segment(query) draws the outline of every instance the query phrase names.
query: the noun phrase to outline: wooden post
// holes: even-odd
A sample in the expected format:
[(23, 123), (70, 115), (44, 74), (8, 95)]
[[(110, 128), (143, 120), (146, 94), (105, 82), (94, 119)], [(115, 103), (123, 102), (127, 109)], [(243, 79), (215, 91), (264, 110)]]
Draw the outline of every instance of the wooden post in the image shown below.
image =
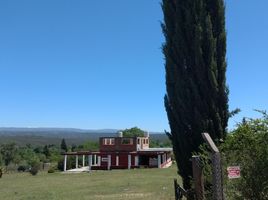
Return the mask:
[(177, 179), (174, 179), (174, 186), (175, 196), (175, 200), (179, 200), (178, 188)]
[(219, 152), (214, 152), (216, 153), (212, 153), (212, 165), (213, 183), (213, 187), (214, 195), (213, 195), (215, 199), (219, 200), (223, 200), (224, 198), (223, 192), (222, 175), (221, 163), (220, 154)]
[(196, 199), (199, 200), (203, 200), (205, 199), (204, 194), (204, 185), (203, 178), (202, 167), (200, 161), (200, 156), (192, 156), (192, 160), (193, 176), (195, 191), (196, 195)]
[(217, 147), (213, 141), (208, 133), (202, 133), (202, 136), (207, 143), (212, 152), (211, 158), (212, 160), (212, 164), (213, 186), (212, 185), (213, 191), (213, 199), (218, 200), (224, 200), (223, 188), (222, 181), (222, 173), (221, 164), (220, 153)]
[(194, 198), (189, 198), (189, 196), (187, 192), (188, 191), (186, 191), (181, 187), (180, 186), (177, 182), (177, 179), (174, 179), (174, 184), (175, 196), (175, 200), (180, 200), (184, 197), (183, 196), (187, 198), (187, 199), (191, 199), (191, 200)]

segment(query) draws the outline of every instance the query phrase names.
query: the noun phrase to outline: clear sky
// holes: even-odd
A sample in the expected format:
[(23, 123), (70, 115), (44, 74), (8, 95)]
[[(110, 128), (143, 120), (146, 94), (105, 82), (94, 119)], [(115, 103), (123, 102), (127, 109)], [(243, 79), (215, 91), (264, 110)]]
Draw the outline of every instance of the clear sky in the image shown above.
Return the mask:
[[(112, 128), (121, 129), (136, 126), (149, 131), (162, 131), (169, 128), (163, 101), (163, 97), (165, 93), (165, 81), (164, 60), (161, 50), (161, 46), (164, 40), (160, 26), (163, 17), (159, 0), (104, 0), (100, 1), (86, 0), (48, 0), (44, 1), (28, 0), (0, 0), (0, 127), (67, 127), (93, 129)], [(268, 52), (268, 23), (267, 0), (259, 0), (258, 3), (248, 0), (226, 0), (226, 14), (228, 39), (227, 48), (227, 54), (228, 66), (227, 79), (230, 90), (229, 102), (231, 110), (238, 107), (243, 111), (230, 121), (229, 127), (233, 127), (235, 123), (240, 121), (242, 116), (253, 117), (259, 116), (253, 109), (267, 109), (268, 103), (268, 80), (267, 76)]]

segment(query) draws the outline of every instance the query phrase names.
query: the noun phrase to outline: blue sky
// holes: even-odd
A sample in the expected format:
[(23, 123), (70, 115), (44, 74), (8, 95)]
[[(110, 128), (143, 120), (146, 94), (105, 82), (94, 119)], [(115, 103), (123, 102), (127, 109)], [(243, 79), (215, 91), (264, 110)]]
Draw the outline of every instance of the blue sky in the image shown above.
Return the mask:
[[(44, 1), (28, 0), (0, 0), (0, 90), (1, 94), (0, 103), (0, 126), (7, 127), (66, 127), (96, 129), (105, 128), (116, 128), (121, 129), (136, 126), (149, 131), (162, 131), (169, 128), (163, 102), (163, 97), (165, 93), (165, 81), (164, 60), (161, 51), (161, 46), (164, 40), (160, 26), (163, 17), (159, 0), (105, 0), (101, 1), (85, 0), (72, 1), (68, 0), (48, 0)], [(228, 39), (227, 46), (227, 58), (228, 62), (227, 81), (230, 89), (229, 104), (231, 109), (238, 107), (242, 109), (241, 113), (230, 120), (230, 128), (244, 116), (251, 117), (259, 116), (253, 109), (267, 109), (268, 100), (267, 86), (268, 81), (267, 77), (268, 15), (266, 11), (268, 2), (264, 0), (259, 0), (257, 4), (249, 0), (227, 0), (226, 14)]]

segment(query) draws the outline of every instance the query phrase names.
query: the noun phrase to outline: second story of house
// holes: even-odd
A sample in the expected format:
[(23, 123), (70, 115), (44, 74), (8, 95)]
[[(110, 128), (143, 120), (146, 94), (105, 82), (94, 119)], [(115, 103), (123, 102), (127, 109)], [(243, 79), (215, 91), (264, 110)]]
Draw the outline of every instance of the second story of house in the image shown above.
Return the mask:
[(149, 148), (149, 137), (125, 137), (119, 136), (117, 137), (101, 137), (99, 140), (100, 151), (104, 152), (105, 151), (112, 152), (116, 151), (117, 152), (126, 152), (137, 151), (147, 149)]

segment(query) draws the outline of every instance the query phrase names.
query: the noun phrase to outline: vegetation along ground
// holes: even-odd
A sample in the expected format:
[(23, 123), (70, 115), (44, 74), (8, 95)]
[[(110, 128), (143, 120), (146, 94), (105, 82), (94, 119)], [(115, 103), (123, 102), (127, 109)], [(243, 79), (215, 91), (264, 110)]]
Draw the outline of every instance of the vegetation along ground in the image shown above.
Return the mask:
[(112, 200), (144, 199), (149, 200), (165, 200), (174, 199), (173, 178), (176, 178), (176, 165), (166, 169), (144, 169), (122, 170), (100, 171), (94, 171), (91, 173), (69, 174), (64, 174), (60, 172), (50, 174), (43, 172), (39, 172), (35, 177), (28, 173), (15, 173), (5, 174), (0, 181), (0, 199), (7, 200), (62, 200), (60, 199), (69, 200), (103, 200), (107, 199)]

